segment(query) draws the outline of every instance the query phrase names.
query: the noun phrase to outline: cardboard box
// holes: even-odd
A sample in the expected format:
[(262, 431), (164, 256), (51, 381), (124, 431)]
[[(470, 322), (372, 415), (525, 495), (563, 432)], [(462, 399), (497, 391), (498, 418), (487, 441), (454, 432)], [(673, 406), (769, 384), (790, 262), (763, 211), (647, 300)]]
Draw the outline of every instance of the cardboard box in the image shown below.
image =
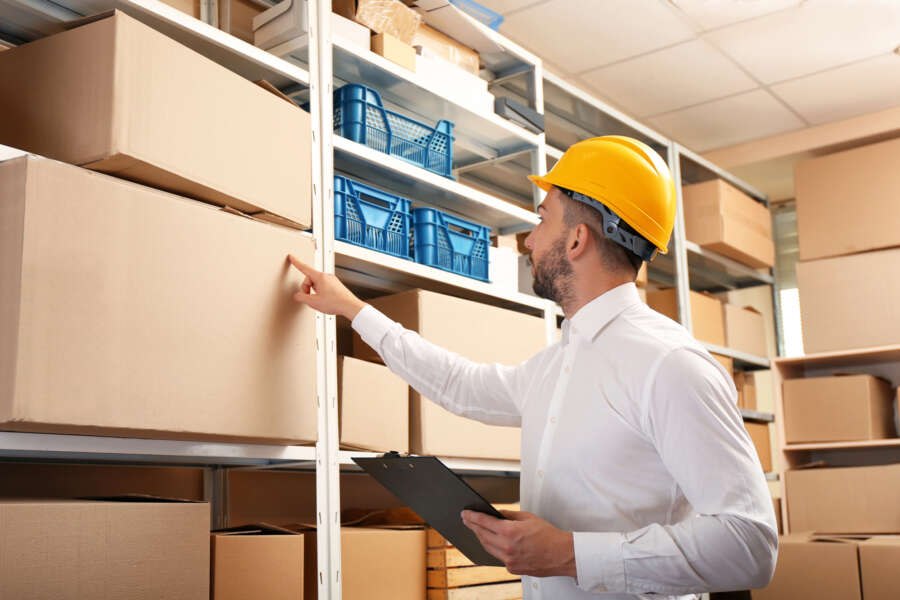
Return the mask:
[(752, 600), (862, 600), (861, 592), (857, 541), (852, 539), (828, 538), (824, 539), (809, 533), (797, 533), (780, 538), (777, 564), (773, 579), (765, 589), (752, 591)]
[(711, 353), (711, 355), (715, 360), (721, 364), (724, 369), (725, 369), (729, 376), (733, 378), (735, 374), (734, 369), (734, 361), (731, 357), (727, 357), (719, 354)]
[[(375, 528), (341, 527), (341, 563), (342, 597), (348, 600), (423, 600), (426, 588), (426, 540), (424, 528)], [(314, 576), (306, 577), (305, 600), (317, 599), (315, 534), (306, 534), (306, 571)]]
[(442, 59), (467, 72), (477, 76), (480, 70), (480, 58), (478, 52), (460, 43), (446, 35), (424, 24), (419, 24), (411, 43), (415, 47), (420, 47), (438, 56)]
[[(708, 295), (690, 291), (690, 297), (691, 317), (694, 337), (700, 341), (721, 346), (725, 346), (725, 326), (723, 310), (721, 301)], [(676, 292), (675, 287), (662, 290), (651, 291), (647, 292), (647, 302), (650, 307), (674, 320), (679, 322)]]
[(753, 377), (756, 399), (756, 410), (761, 412), (776, 413), (774, 395), (775, 391), (773, 374), (771, 369), (759, 369), (747, 374)]
[(775, 325), (775, 317), (773, 287), (769, 285), (760, 285), (712, 294), (726, 303), (741, 307), (749, 307), (761, 314), (765, 335), (767, 352), (761, 356), (777, 357), (777, 339)]
[(750, 436), (759, 457), (762, 468), (765, 473), (773, 472), (769, 424), (767, 423), (745, 422), (744, 424)]
[(785, 484), (788, 512), (788, 527), (793, 531), (814, 531), (832, 533), (900, 533), (900, 464), (877, 466), (803, 469), (786, 471)]
[(384, 452), (393, 450), (402, 453), (408, 452), (409, 440), (409, 387), (402, 379), (383, 366), (349, 357), (338, 356), (338, 372), (339, 388), (338, 393), (340, 418), (339, 425), (341, 447)]
[(687, 239), (716, 252), (753, 268), (767, 268), (774, 265), (774, 244), (772, 238), (771, 216), (768, 208), (724, 181), (719, 179), (686, 186), (682, 188), (686, 235)]
[(118, 600), (124, 598), (167, 598), (183, 600), (207, 600), (209, 596), (209, 543), (210, 509), (207, 503), (156, 502), (152, 501), (128, 502), (61, 500), (2, 500), (0, 505), (0, 574), (3, 597), (11, 599), (50, 598), (57, 600)]
[(754, 309), (747, 307), (742, 307), (724, 304), (724, 315), (727, 347), (756, 356), (764, 357), (768, 355), (767, 343), (764, 324), (762, 315)]
[(220, 28), (227, 31), (232, 35), (250, 44), (254, 44), (254, 36), (253, 19), (266, 9), (251, 0), (219, 0), (218, 4)]
[(845, 375), (845, 376), (790, 379), (783, 382), (783, 410), (786, 443), (853, 441), (890, 438), (895, 436), (893, 403), (894, 395), (890, 382), (868, 375)]
[(796, 267), (799, 293), (804, 349), (806, 354), (890, 345), (895, 345), (900, 338), (900, 319), (897, 319), (897, 300), (900, 296), (900, 248), (862, 254), (797, 263)]
[[(264, 598), (268, 600), (304, 600), (304, 535), (285, 529), (262, 525), (257, 527), (251, 526), (213, 532), (210, 537), (212, 564), (211, 600), (245, 600), (249, 598)], [(315, 578), (316, 568), (311, 577)]]
[(206, 499), (203, 469), (190, 467), (133, 466), (117, 465), (95, 465), (60, 463), (0, 463), (0, 498), (105, 498), (128, 495), (138, 495), (200, 501)]
[(314, 311), (293, 303), (291, 295), (300, 279), (285, 261), (289, 252), (310, 263), (314, 256), (313, 240), (293, 230), (227, 213), (211, 206), (47, 159), (20, 157), (0, 164), (0, 346), (0, 428), (9, 430), (191, 439), (239, 439), (279, 443), (314, 442), (317, 430)]
[(782, 508), (781, 499), (772, 497), (772, 501), (776, 519), (777, 532), (780, 536), (784, 533), (782, 518)]
[(866, 600), (893, 600), (897, 598), (900, 588), (900, 571), (897, 567), (900, 563), (900, 537), (896, 536), (871, 538), (859, 544), (859, 558), (863, 595)]
[(371, 36), (371, 51), (413, 72), (416, 72), (416, 54), (415, 50), (411, 45), (403, 43), (397, 38), (387, 33), (378, 33)]
[[(372, 300), (370, 304), (407, 328), (418, 332), (427, 340), (476, 362), (516, 365), (523, 362), (547, 346), (544, 319), (424, 290), (411, 291)], [(492, 426), (453, 414), (411, 390), (410, 427), (410, 449), (413, 453), (447, 456), (517, 460), (520, 456), (521, 432), (519, 428)], [(378, 354), (354, 334), (354, 356), (366, 360), (378, 360)]]
[(421, 16), (401, 2), (396, 0), (333, 0), (332, 5), (333, 12), (364, 25), (376, 33), (387, 33), (395, 37), (405, 44), (412, 44), (416, 32), (422, 20)]
[[(895, 139), (796, 163), (794, 170), (799, 256), (804, 261), (900, 246), (900, 213), (896, 208), (896, 200), (900, 192), (900, 175), (895, 167), (900, 159), (900, 140)], [(849, 209), (847, 198), (865, 198)]]
[(417, 53), (423, 51), (419, 48), (415, 57), (417, 80), (423, 86), (436, 91), (446, 98), (464, 105), (475, 112), (483, 114), (494, 114), (494, 104), (495, 98), (488, 90), (488, 81), (463, 70), (435, 55)]
[(738, 371), (734, 373), (734, 381), (738, 396), (738, 407), (743, 410), (758, 411), (757, 401), (756, 385), (753, 373), (749, 372)]
[(112, 16), (19, 47), (0, 56), (0, 110), (17, 118), (0, 120), (0, 143), (222, 206), (228, 206), (247, 213), (271, 213), (305, 229), (311, 226), (311, 148), (310, 117), (304, 111), (123, 13), (115, 12)]

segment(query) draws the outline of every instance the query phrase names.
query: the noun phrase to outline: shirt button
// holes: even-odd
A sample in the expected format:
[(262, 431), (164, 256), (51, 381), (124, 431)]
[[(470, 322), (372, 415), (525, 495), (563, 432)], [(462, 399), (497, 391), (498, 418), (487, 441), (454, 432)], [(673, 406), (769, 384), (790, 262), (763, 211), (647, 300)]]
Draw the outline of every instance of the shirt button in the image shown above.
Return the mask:
[(543, 472), (542, 470), (538, 470), (537, 475), (538, 473), (538, 476), (542, 478), (543, 476)]
[(564, 368), (564, 372), (567, 373), (569, 372), (569, 367), (567, 366), (565, 367)]
[(537, 583), (533, 583), (533, 589), (537, 590), (538, 589), (538, 585)]
[(552, 417), (551, 416), (550, 421), (552, 424), (556, 424), (557, 420), (556, 417)]

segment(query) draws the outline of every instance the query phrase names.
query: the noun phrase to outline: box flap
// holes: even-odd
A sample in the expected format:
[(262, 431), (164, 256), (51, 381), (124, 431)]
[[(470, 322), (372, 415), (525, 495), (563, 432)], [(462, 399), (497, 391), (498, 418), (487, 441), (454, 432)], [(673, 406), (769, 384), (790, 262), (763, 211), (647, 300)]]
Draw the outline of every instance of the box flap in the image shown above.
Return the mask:
[(147, 494), (120, 494), (122, 495), (104, 496), (91, 496), (77, 498), (80, 500), (100, 501), (111, 502), (132, 502), (139, 503), (143, 502), (150, 503), (192, 503), (196, 504), (205, 503), (205, 501), (201, 501), (189, 499), (164, 497), (160, 496), (155, 496)]
[(64, 22), (60, 25), (66, 30), (70, 30), (115, 16), (117, 13), (124, 14), (115, 9), (110, 9), (105, 11), (77, 19)]
[(215, 535), (229, 536), (242, 535), (301, 535), (302, 532), (266, 523), (258, 523), (220, 529), (210, 532)]

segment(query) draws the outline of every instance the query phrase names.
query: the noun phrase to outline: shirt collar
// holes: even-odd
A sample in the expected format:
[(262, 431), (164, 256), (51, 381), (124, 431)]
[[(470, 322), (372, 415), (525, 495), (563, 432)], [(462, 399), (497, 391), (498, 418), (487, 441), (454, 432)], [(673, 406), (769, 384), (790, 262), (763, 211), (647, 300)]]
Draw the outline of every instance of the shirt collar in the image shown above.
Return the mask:
[(564, 320), (562, 327), (562, 343), (567, 344), (571, 333), (577, 333), (592, 340), (607, 324), (628, 307), (641, 302), (635, 283), (630, 282), (616, 287), (597, 297), (580, 308), (572, 318)]

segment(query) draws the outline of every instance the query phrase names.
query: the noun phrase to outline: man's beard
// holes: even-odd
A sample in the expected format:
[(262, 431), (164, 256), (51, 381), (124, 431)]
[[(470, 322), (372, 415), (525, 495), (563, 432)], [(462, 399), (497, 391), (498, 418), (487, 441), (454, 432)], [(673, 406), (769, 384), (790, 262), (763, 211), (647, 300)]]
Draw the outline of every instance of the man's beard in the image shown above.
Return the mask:
[(565, 238), (561, 237), (553, 244), (548, 252), (538, 263), (534, 263), (532, 257), (530, 260), (534, 266), (533, 290), (538, 296), (552, 301), (561, 305), (571, 297), (572, 291), (573, 269), (565, 254)]

